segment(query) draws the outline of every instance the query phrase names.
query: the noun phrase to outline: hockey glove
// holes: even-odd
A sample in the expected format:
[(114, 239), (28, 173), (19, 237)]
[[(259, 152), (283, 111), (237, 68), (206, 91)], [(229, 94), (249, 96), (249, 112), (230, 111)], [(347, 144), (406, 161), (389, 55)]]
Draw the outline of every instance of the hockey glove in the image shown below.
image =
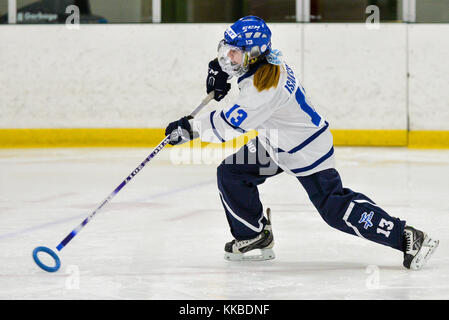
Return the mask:
[(165, 136), (170, 136), (169, 144), (173, 145), (182, 144), (189, 141), (193, 139), (193, 132), (190, 125), (189, 121), (190, 117), (183, 117), (177, 121), (171, 122), (166, 128), (165, 132)]
[(220, 66), (217, 58), (209, 62), (208, 73), (206, 83), (207, 92), (208, 94), (215, 89), (214, 98), (217, 102), (224, 98), (230, 89), (231, 88), (231, 84), (227, 82), (229, 75), (223, 71)]

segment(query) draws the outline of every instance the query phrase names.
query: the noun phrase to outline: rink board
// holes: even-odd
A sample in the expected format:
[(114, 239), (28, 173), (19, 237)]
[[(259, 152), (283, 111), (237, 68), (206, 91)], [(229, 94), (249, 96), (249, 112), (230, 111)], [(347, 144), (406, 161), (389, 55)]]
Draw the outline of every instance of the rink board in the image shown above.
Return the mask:
[[(63, 26), (40, 25), (26, 26), (2, 26), (0, 33), (4, 45), (0, 51), (0, 60), (4, 61), (0, 75), (0, 94), (1, 128), (162, 128), (171, 121), (191, 112), (205, 96), (204, 81), (208, 63), (216, 54), (216, 46), (227, 24), (173, 24), (85, 25), (75, 32), (70, 32)], [(273, 46), (282, 50), (285, 59), (303, 85), (312, 104), (335, 130), (428, 130), (449, 131), (447, 119), (449, 115), (449, 90), (447, 57), (449, 53), (449, 26), (445, 24), (410, 24), (382, 23), (379, 29), (372, 30), (359, 23), (306, 24), (286, 23), (270, 24), (273, 31)], [(234, 82), (229, 93), (221, 102), (211, 102), (205, 111), (223, 108), (233, 104), (239, 93)], [(187, 55), (180, 48), (189, 48)]]
[[(163, 126), (189, 112), (204, 98), (204, 75), (208, 61), (216, 54), (216, 44), (227, 24), (199, 24), (125, 25), (94, 25), (84, 26), (76, 32), (68, 32), (64, 26), (3, 26), (0, 31), (5, 47), (0, 52), (0, 60), (5, 61), (0, 77), (0, 112), (0, 148), (49, 147), (141, 147), (155, 146), (163, 137)], [(449, 30), (447, 24), (420, 24), (416, 25), (383, 23), (379, 29), (367, 29), (366, 25), (354, 23), (310, 24), (273, 23), (271, 27), (273, 31), (273, 45), (281, 49), (297, 77), (304, 85), (313, 104), (331, 124), (335, 146), (407, 146), (415, 148), (449, 148), (449, 104), (448, 70), (449, 38), (444, 36)], [(229, 94), (220, 102), (211, 102), (204, 112), (230, 105), (238, 96), (238, 88), (234, 83)], [(189, 55), (180, 54), (179, 48), (189, 48)]]

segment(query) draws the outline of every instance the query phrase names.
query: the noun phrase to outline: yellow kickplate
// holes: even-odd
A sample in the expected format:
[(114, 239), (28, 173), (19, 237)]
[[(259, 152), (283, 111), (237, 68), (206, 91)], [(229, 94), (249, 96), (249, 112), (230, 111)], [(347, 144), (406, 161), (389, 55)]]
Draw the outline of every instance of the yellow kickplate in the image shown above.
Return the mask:
[[(71, 147), (155, 147), (164, 137), (164, 129), (157, 128), (71, 128), (69, 129), (0, 129), (0, 148), (48, 148)], [(408, 146), (412, 148), (449, 148), (449, 131), (419, 131), (393, 130), (354, 130), (332, 129), (335, 146)], [(252, 131), (224, 143), (206, 143), (197, 139), (177, 147), (188, 147), (229, 148), (238, 149), (252, 139), (257, 136), (257, 131)]]
[(407, 130), (353, 130), (333, 129), (331, 131), (334, 138), (334, 145), (339, 146), (407, 146)]
[(419, 148), (430, 149), (428, 148), (437, 149), (441, 148), (444, 149), (449, 148), (449, 131), (409, 131), (409, 148)]
[[(73, 129), (0, 129), (0, 148), (47, 148), (70, 147), (153, 147), (159, 144), (164, 138), (164, 129), (154, 128), (140, 129), (142, 128), (107, 128), (103, 129), (91, 128), (75, 128)], [(208, 143), (202, 142), (197, 139), (177, 147), (204, 147), (204, 146), (221, 148), (228, 147), (239, 148), (258, 135), (255, 131), (251, 131), (233, 140), (228, 141), (224, 143)]]

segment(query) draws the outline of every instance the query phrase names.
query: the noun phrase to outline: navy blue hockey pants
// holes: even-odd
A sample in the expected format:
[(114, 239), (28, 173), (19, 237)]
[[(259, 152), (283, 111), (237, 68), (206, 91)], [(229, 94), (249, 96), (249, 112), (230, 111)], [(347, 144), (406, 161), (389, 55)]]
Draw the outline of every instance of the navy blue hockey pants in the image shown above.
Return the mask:
[[(405, 221), (392, 217), (365, 195), (343, 187), (339, 173), (334, 169), (328, 169), (306, 176), (297, 178), (308, 194), (311, 201), (325, 222), (334, 228), (402, 251), (403, 243), (403, 232), (405, 225)], [(251, 239), (261, 233), (267, 221), (264, 215), (262, 204), (260, 200), (257, 186), (264, 183), (266, 179), (283, 172), (260, 146), (256, 148), (257, 138), (243, 147), (236, 153), (225, 159), (217, 169), (217, 179), (220, 196), (232, 234), (236, 239), (241, 240)]]

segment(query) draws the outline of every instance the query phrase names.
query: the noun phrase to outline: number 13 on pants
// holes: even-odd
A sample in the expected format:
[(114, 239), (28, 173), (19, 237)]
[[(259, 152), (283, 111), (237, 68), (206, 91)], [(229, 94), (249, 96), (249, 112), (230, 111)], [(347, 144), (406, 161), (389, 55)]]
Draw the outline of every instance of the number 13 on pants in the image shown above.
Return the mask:
[(379, 227), (381, 228), (377, 228), (376, 232), (384, 235), (388, 238), (390, 234), (390, 232), (393, 228), (394, 227), (394, 223), (390, 221), (388, 221), (383, 218), (382, 218), (379, 223)]

